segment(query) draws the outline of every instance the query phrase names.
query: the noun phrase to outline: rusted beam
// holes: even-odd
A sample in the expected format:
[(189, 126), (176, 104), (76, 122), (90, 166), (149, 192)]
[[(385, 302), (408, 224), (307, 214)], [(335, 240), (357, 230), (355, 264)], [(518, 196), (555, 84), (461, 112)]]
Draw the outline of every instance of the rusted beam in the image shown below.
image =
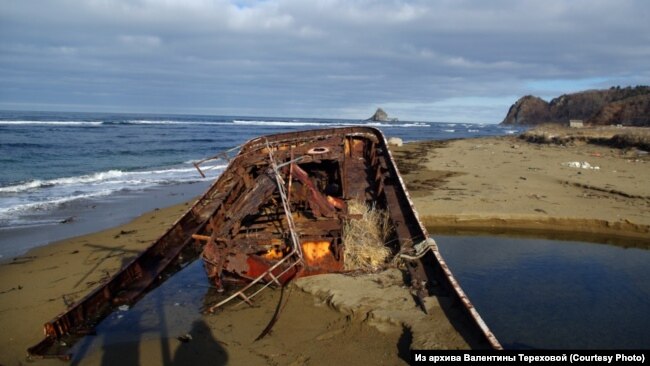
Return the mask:
[(316, 216), (333, 217), (336, 215), (336, 209), (334, 205), (328, 201), (326, 197), (318, 190), (310, 179), (308, 174), (301, 168), (297, 165), (293, 164), (292, 167), (294, 177), (300, 181), (303, 185), (309, 189), (310, 193), (308, 200), (308, 202), (312, 211)]
[(237, 232), (241, 224), (241, 220), (245, 217), (259, 211), (259, 207), (270, 197), (277, 188), (274, 181), (268, 175), (264, 174), (257, 177), (253, 187), (244, 194), (237, 197), (229, 208), (225, 212), (225, 219), (218, 224), (217, 236), (229, 236), (231, 231)]

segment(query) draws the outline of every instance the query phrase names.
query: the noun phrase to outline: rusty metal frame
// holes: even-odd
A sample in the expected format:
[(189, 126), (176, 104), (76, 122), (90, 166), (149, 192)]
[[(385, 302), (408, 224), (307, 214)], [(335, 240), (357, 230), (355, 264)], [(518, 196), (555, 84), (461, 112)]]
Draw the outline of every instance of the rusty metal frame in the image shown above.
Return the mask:
[[(431, 250), (419, 260), (425, 265), (429, 263), (436, 263), (441, 270), (449, 284), (462, 304), (463, 308), (482, 333), (489, 344), (494, 349), (501, 350), (503, 348), (497, 338), (475, 308), (444, 260), (437, 247)], [(387, 148), (387, 153), (392, 167), (401, 187), (402, 192), (406, 200), (409, 204), (419, 226), (425, 238), (431, 237), (420, 219), (417, 211), (404, 182), (396, 164), (391, 151)], [(384, 146), (389, 146), (385, 138), (381, 133), (382, 142)]]
[[(376, 190), (384, 197), (400, 239), (400, 252), (409, 255), (415, 255), (414, 243), (427, 239), (429, 235), (420, 220), (383, 135), (379, 130), (371, 127), (345, 127), (337, 128), (284, 133), (255, 138), (242, 145), (239, 154), (229, 160), (226, 170), (182, 217), (178, 220), (158, 239), (142, 253), (102, 285), (73, 305), (66, 311), (44, 325), (45, 339), (27, 351), (34, 357), (55, 357), (69, 359), (69, 350), (72, 344), (81, 337), (92, 333), (96, 324), (122, 304), (131, 305), (184, 265), (199, 257), (207, 241), (198, 238), (207, 236), (203, 233), (215, 226), (224, 207), (232, 204), (235, 196), (246, 191), (247, 180), (238, 179), (235, 171), (245, 163), (254, 164), (261, 158), (259, 152), (269, 145), (282, 145), (291, 146), (303, 143), (311, 143), (343, 136), (347, 139), (364, 139), (372, 143), (373, 149), (370, 163), (376, 167)], [(420, 298), (427, 297), (427, 286), (438, 281), (448, 286), (477, 330), (492, 348), (501, 349), (499, 342), (474, 307), (438, 251), (433, 249), (407, 266), (411, 276), (411, 284)], [(294, 148), (283, 152), (282, 164), (294, 159)], [(198, 171), (201, 162), (225, 156), (220, 154), (196, 163)], [(350, 163), (343, 154), (341, 165), (346, 166)], [(324, 156), (334, 154), (329, 151), (319, 150)], [(292, 250), (301, 250), (299, 245), (294, 244)], [(289, 164), (290, 169), (295, 175), (294, 164)]]
[[(269, 286), (273, 284), (281, 285), (278, 279), (295, 267), (304, 265), (303, 259), (303, 255), (297, 232), (294, 222), (287, 195), (284, 188), (284, 183), (281, 175), (279, 171), (280, 166), (276, 162), (273, 156), (273, 147), (267, 142), (266, 146), (268, 150), (269, 159), (281, 198), (286, 220), (289, 228), (292, 241), (292, 251), (249, 283), (244, 287), (225, 299), (213, 305), (209, 308), (209, 312), (213, 312), (218, 308), (238, 297), (250, 305), (252, 304), (251, 299)], [(245, 294), (247, 291), (258, 283), (264, 280), (267, 276), (272, 279), (255, 292), (250, 295)], [(288, 266), (285, 266), (281, 273), (277, 276), (273, 276), (273, 271), (285, 264), (285, 262), (290, 262)], [(291, 159), (287, 164), (293, 164), (297, 159)]]

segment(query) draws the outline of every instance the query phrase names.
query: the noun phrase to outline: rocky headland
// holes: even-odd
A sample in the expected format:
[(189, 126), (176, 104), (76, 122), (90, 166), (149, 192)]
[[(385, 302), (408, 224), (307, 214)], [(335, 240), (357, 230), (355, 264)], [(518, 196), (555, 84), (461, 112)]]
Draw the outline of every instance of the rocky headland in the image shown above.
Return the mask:
[(636, 126), (650, 126), (650, 86), (637, 86), (624, 88), (614, 87), (604, 90), (591, 90), (563, 95), (548, 102), (538, 97), (530, 95), (521, 98), (511, 106), (502, 124), (507, 125), (536, 125), (546, 123), (568, 124), (570, 120), (581, 120), (588, 125), (613, 125)]

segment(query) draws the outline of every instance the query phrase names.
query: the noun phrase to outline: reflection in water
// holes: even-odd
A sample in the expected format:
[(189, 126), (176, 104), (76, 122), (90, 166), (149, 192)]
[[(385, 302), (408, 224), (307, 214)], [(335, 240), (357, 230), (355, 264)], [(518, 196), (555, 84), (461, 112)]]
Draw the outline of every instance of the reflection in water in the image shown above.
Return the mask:
[(506, 348), (641, 348), (646, 348), (650, 343), (650, 250), (621, 247), (572, 241), (560, 241), (483, 236), (450, 236), (434, 235), (442, 254), (481, 315)]
[[(211, 364), (217, 365), (224, 364), (228, 357), (226, 351), (212, 337), (210, 330), (203, 320), (201, 311), (209, 291), (208, 282), (201, 261), (196, 260), (170, 278), (161, 286), (150, 292), (132, 307), (125, 307), (112, 313), (97, 326), (97, 335), (86, 337), (72, 349), (74, 355), (73, 364), (77, 364), (85, 357), (101, 351), (102, 365), (134, 365), (141, 364), (143, 355), (141, 349), (143, 343), (149, 341), (157, 341), (160, 354), (155, 356), (156, 360), (160, 359), (163, 364), (193, 364), (183, 362), (201, 357), (210, 356)], [(170, 343), (180, 343), (177, 337), (190, 333), (192, 341), (180, 344), (175, 352), (169, 347)], [(199, 354), (199, 349), (210, 346), (203, 350)]]
[[(481, 315), (506, 348), (646, 348), (650, 341), (650, 317), (646, 314), (650, 306), (650, 250), (580, 242), (486, 236), (452, 236), (434, 235), (442, 254)], [(196, 260), (127, 310), (114, 312), (97, 326), (97, 336), (86, 337), (74, 349), (73, 365), (103, 350), (97, 363), (129, 365), (141, 363), (143, 357), (149, 357), (142, 349), (143, 344), (158, 344), (155, 360), (169, 364), (197, 364), (196, 357), (207, 357), (215, 365), (224, 364), (229, 358), (227, 352), (213, 336), (201, 313), (205, 306), (211, 304), (224, 295), (210, 291), (201, 260)], [(188, 334), (193, 338), (190, 342), (182, 343), (176, 338)]]

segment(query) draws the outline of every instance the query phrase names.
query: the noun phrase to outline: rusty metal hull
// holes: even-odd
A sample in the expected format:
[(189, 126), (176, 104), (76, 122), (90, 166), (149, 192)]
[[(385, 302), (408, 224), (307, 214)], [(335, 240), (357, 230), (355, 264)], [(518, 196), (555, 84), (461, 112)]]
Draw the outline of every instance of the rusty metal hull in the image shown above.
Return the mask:
[[(209, 278), (219, 288), (227, 281), (250, 282), (258, 278), (263, 282), (281, 284), (296, 276), (343, 271), (344, 266), (342, 253), (346, 247), (341, 241), (342, 222), (349, 217), (345, 204), (352, 199), (359, 199), (385, 209), (394, 230), (388, 244), (395, 254), (407, 258), (406, 266), (414, 292), (420, 300), (427, 296), (438, 296), (447, 299), (449, 315), (457, 321), (459, 331), (473, 346), (500, 349), (500, 344), (476, 311), (434, 245), (418, 253), (418, 246), (430, 237), (420, 221), (382, 133), (377, 129), (366, 127), (347, 127), (270, 135), (250, 140), (230, 162), (227, 169), (181, 218), (147, 249), (108, 281), (61, 314), (45, 324), (45, 339), (27, 351), (33, 356), (67, 358), (70, 347), (79, 338), (92, 333), (95, 325), (120, 305), (133, 303), (189, 262), (202, 256)], [(311, 256), (310, 251), (321, 243), (326, 247), (325, 255)]]

